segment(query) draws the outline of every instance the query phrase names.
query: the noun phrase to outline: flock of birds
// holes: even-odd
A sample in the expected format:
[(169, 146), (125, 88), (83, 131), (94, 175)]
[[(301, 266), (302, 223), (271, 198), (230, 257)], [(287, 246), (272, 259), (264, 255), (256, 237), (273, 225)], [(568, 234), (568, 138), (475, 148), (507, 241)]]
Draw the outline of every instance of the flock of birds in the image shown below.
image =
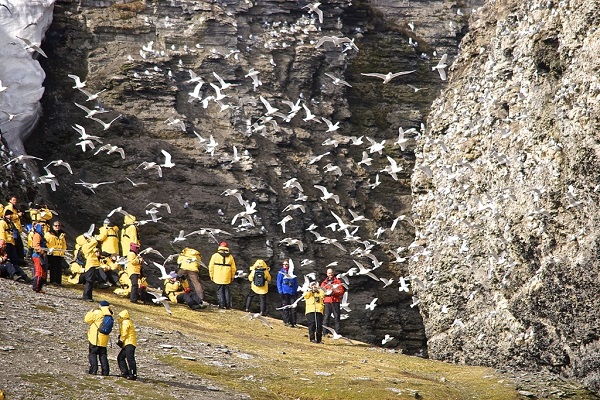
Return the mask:
[[(169, 51), (155, 49), (153, 40), (142, 46), (139, 52), (141, 64), (129, 55), (126, 62), (139, 66), (131, 70), (131, 80), (141, 85), (147, 80), (166, 79), (175, 81), (184, 71), (190, 78), (178, 83), (179, 88), (193, 87), (188, 93), (188, 102), (200, 104), (203, 109), (218, 107), (217, 113), (229, 114), (231, 120), (241, 112), (246, 114), (241, 132), (246, 136), (275, 134), (300, 119), (308, 129), (329, 135), (322, 143), (326, 151), (307, 160), (306, 167), (313, 168), (323, 161), (330, 160), (320, 168), (322, 174), (343, 177), (342, 166), (335, 164), (334, 149), (340, 146), (355, 146), (361, 149), (362, 157), (353, 163), (370, 174), (372, 167), (387, 160), (387, 164), (368, 181), (368, 186), (372, 191), (382, 183), (380, 174), (387, 174), (396, 182), (400, 173), (412, 173), (405, 170), (405, 164), (383, 153), (395, 148), (405, 151), (413, 139), (421, 134), (424, 127), (405, 129), (399, 126), (397, 140), (380, 140), (365, 136), (342, 136), (340, 122), (315, 113), (318, 103), (301, 95), (294, 101), (271, 98), (261, 91), (261, 74), (270, 73), (267, 69), (251, 68), (245, 76), (251, 83), (253, 92), (260, 92), (254, 106), (244, 107), (237, 103), (239, 80), (230, 83), (215, 71), (203, 78), (179, 60), (177, 73), (153, 61), (179, 54), (197, 54), (205, 50), (199, 45), (177, 49), (174, 44)], [(311, 189), (330, 211), (332, 222), (324, 227), (338, 236), (334, 237), (319, 232), (314, 224), (305, 230), (314, 237), (314, 243), (334, 246), (354, 260), (355, 266), (337, 275), (348, 289), (350, 282), (349, 277), (367, 277), (387, 288), (396, 281), (376, 276), (375, 271), (384, 265), (373, 252), (386, 247), (389, 264), (406, 262), (409, 256), (404, 254), (409, 248), (400, 247), (393, 249), (380, 237), (395, 231), (401, 222), (415, 227), (412, 219), (405, 215), (398, 215), (390, 225), (378, 227), (373, 238), (366, 239), (357, 233), (370, 219), (340, 203), (340, 196), (326, 186), (314, 184)], [(346, 57), (348, 53), (360, 51), (353, 38), (320, 35), (320, 25), (326, 17), (317, 1), (304, 6), (308, 13), (293, 24), (276, 22), (265, 23), (265, 34), (251, 35), (244, 39), (249, 53), (259, 46), (270, 50), (295, 46), (306, 46), (330, 52), (339, 50), (340, 57)], [(72, 127), (77, 134), (74, 145), (80, 147), (82, 152), (104, 157), (126, 157), (126, 149), (110, 143), (105, 143), (107, 132), (123, 115), (104, 108), (102, 98), (105, 90), (89, 90), (86, 82), (76, 75), (69, 74), (75, 92), (82, 96), (73, 103), (82, 111), (84, 120), (93, 121), (103, 135), (88, 133), (93, 127), (74, 123)], [(173, 115), (164, 120), (165, 127), (193, 133), (208, 157), (223, 156), (231, 163), (253, 161), (250, 153), (233, 145), (231, 155), (223, 151), (223, 147), (212, 134), (207, 136), (190, 128), (190, 121), (183, 115)], [(283, 211), (288, 213), (278, 223), (284, 236), (289, 230), (289, 224), (306, 212), (306, 202), (312, 193), (307, 193), (298, 178), (292, 177), (285, 182), (282, 189), (295, 194), (294, 202), (287, 205)], [(259, 209), (256, 202), (245, 199), (241, 189), (225, 189), (221, 195), (235, 197), (242, 209), (230, 218), (237, 231), (257, 226)], [(71, 165), (66, 160), (52, 160), (43, 167), (45, 174), (36, 178), (36, 183), (49, 186), (54, 192), (60, 184), (56, 168), (61, 167), (73, 175)], [(154, 161), (142, 161), (136, 169), (155, 172), (162, 179), (164, 170), (177, 166), (170, 153), (163, 149)], [(81, 181), (73, 183), (95, 193), (106, 185), (126, 182), (135, 188), (149, 184), (124, 177), (123, 182), (110, 181), (88, 182)], [(183, 242), (194, 234), (206, 234), (218, 243), (217, 236), (232, 235), (221, 229), (203, 228), (187, 234), (181, 230), (171, 243)], [(393, 84), (397, 78), (413, 74), (415, 70), (394, 72), (367, 72), (360, 75), (380, 79), (382, 85)], [(159, 222), (161, 206), (170, 211), (170, 205), (150, 202), (144, 211), (151, 219), (136, 221), (138, 225)], [(209, 57), (237, 62), (244, 56), (239, 50), (224, 51), (211, 48)], [(304, 250), (306, 238), (289, 236), (280, 240), (279, 245), (296, 246), (301, 254)], [(400, 292), (410, 293), (410, 286), (420, 282), (416, 276), (399, 277), (398, 288)], [(328, 72), (324, 75), (330, 79), (329, 85), (347, 89), (353, 86), (335, 73)], [(431, 69), (439, 74), (440, 79), (446, 80), (447, 57), (445, 53)], [(43, 161), (36, 157), (20, 155), (9, 160), (3, 165), (8, 168), (27, 159)], [(169, 27), (170, 19), (152, 21), (146, 17), (145, 23)], [(378, 298), (374, 298), (364, 306), (366, 311), (373, 311), (377, 305)], [(21, 38), (27, 47), (46, 56), (38, 46)], [(350, 310), (347, 290), (343, 306), (346, 319)], [(299, 264), (305, 268), (313, 264), (314, 260), (302, 259)], [(410, 90), (416, 92), (426, 89), (404, 84)], [(273, 68), (277, 65), (272, 57), (268, 64)], [(326, 265), (323, 269), (338, 265), (338, 261)], [(388, 334), (381, 344), (387, 344), (391, 339)], [(416, 306), (419, 300), (415, 297), (410, 307)], [(164, 262), (162, 266), (161, 274), (166, 275)], [(0, 84), (0, 93), (6, 89)], [(372, 265), (367, 266), (362, 258)], [(104, 114), (113, 115), (107, 119)]]

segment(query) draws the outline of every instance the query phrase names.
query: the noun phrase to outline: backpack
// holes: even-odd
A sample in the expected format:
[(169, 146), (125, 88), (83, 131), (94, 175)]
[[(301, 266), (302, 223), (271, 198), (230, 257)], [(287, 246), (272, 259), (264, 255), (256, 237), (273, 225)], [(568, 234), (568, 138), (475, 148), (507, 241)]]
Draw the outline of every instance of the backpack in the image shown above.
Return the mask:
[(110, 315), (105, 315), (98, 329), (98, 332), (107, 335), (111, 333), (114, 323), (114, 318)]
[(84, 266), (86, 262), (86, 259), (84, 255), (83, 256), (83, 252), (80, 248), (79, 250), (78, 248), (77, 253), (75, 258), (75, 262), (81, 266)]
[(265, 282), (265, 274), (263, 269), (256, 269), (254, 274), (253, 283), (255, 286), (260, 287), (264, 286)]

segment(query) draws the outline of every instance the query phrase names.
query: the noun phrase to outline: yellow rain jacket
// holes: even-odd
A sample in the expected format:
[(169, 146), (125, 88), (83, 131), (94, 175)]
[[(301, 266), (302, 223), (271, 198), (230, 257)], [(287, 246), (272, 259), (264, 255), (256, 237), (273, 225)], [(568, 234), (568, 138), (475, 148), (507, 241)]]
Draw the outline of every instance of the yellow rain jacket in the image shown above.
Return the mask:
[(90, 325), (88, 332), (88, 339), (91, 344), (102, 347), (107, 347), (109, 340), (109, 335), (98, 332), (100, 326), (105, 315), (113, 315), (113, 313), (109, 306), (103, 306), (98, 309), (92, 310), (85, 314), (84, 321)]
[(176, 279), (173, 283), (170, 279), (165, 279), (164, 284), (164, 291), (167, 296), (172, 303), (177, 303), (177, 295), (184, 293), (186, 288), (189, 288), (188, 279), (181, 281)]
[(318, 292), (313, 292), (312, 290), (308, 290), (303, 296), (305, 300), (305, 314), (316, 312), (323, 314), (324, 310), (324, 302), (325, 292), (318, 286)]
[[(267, 265), (262, 259), (258, 259), (250, 269), (251, 270), (248, 278), (251, 283), (251, 288), (255, 293), (260, 294), (268, 294), (268, 285), (271, 280), (270, 269)], [(256, 269), (263, 269), (265, 277), (265, 284), (262, 286), (256, 286), (254, 283), (254, 277)]]
[(106, 224), (99, 228), (99, 233), (96, 237), (96, 239), (101, 245), (101, 250), (107, 253), (112, 254), (119, 254), (119, 239), (118, 234), (119, 228), (116, 226), (110, 226)]
[(212, 255), (208, 266), (210, 278), (214, 283), (223, 285), (224, 284), (230, 284), (234, 279), (236, 271), (236, 266), (234, 258), (229, 252), (229, 248), (219, 246), (216, 253)]
[(96, 268), (100, 266), (100, 262), (98, 257), (95, 252), (97, 245), (97, 240), (92, 237), (86, 243), (81, 246), (80, 250), (83, 254), (86, 259), (86, 262), (83, 270), (87, 271), (91, 268)]
[(141, 274), (141, 269), (142, 261), (140, 257), (135, 252), (131, 251), (127, 254), (127, 258), (126, 271), (129, 277), (133, 274)]
[(6, 218), (1, 218), (0, 221), (0, 239), (4, 239), (7, 244), (10, 244), (15, 245), (15, 238), (13, 234), (12, 224), (11, 224), (4, 219)]
[(45, 233), (44, 237), (46, 241), (48, 249), (53, 249), (51, 255), (56, 256), (64, 257), (66, 248), (67, 250), (66, 236), (64, 232), (60, 232), (57, 236), (52, 229), (51, 231)]
[(201, 259), (200, 251), (190, 248), (184, 248), (178, 257), (177, 262), (181, 269), (191, 271), (199, 272), (199, 268)]
[(18, 214), (18, 212), (14, 207), (12, 203), (8, 203), (4, 208), (4, 212), (6, 212), (6, 210), (10, 210), (14, 212), (11, 216), (11, 219), (16, 228), (20, 233), (22, 228), (21, 221), (21, 219)]
[(136, 222), (136, 217), (132, 215), (126, 215), (124, 218), (124, 223), (123, 227), (121, 231), (121, 255), (127, 254), (130, 250), (130, 243), (135, 243), (140, 244), (138, 236), (137, 226), (133, 224)]
[(120, 339), (123, 343), (123, 346), (130, 345), (137, 346), (137, 338), (134, 326), (130, 318), (128, 310), (122, 310), (118, 315), (118, 320), (120, 327)]

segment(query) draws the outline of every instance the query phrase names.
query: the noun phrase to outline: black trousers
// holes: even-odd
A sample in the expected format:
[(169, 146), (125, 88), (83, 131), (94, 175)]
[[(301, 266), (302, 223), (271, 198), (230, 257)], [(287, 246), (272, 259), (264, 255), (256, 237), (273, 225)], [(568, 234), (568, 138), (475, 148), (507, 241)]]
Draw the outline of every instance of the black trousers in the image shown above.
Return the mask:
[(217, 298), (219, 307), (224, 308), (231, 308), (232, 306), (232, 302), (230, 288), (228, 284), (217, 284)]
[(260, 304), (260, 311), (264, 316), (266, 313), (266, 301), (267, 295), (265, 294), (258, 294), (253, 291), (249, 291), (251, 292), (247, 295), (246, 302), (246, 310), (250, 311), (250, 306), (254, 296), (258, 295), (259, 296)]
[(63, 257), (59, 256), (48, 255), (47, 257), (49, 277), (49, 283), (62, 284), (63, 262)]
[(130, 277), (131, 284), (130, 299), (131, 302), (137, 302), (139, 298), (139, 274), (131, 274)]
[(85, 300), (92, 300), (93, 296), (93, 288), (94, 284), (97, 280), (98, 272), (96, 267), (92, 267), (82, 274), (84, 281), (83, 296), (81, 297)]
[(309, 333), (309, 340), (314, 341), (321, 342), (322, 338), (322, 324), (323, 314), (316, 312), (306, 313), (307, 322)]
[[(287, 308), (282, 310), (283, 312), (283, 319), (284, 323), (292, 325), (296, 325), (296, 310), (293, 308)], [(294, 294), (281, 294), (282, 306), (290, 305), (293, 304), (297, 296)]]
[(98, 370), (98, 357), (100, 361), (101, 370), (101, 374), (105, 376), (109, 376), (109, 365), (107, 355), (107, 347), (97, 346), (89, 343), (89, 374), (97, 374)]
[(338, 302), (336, 303), (324, 303), (324, 312), (323, 325), (330, 327), (329, 321), (331, 314), (333, 314), (334, 324), (334, 329), (339, 335), (340, 331), (340, 318), (341, 314), (340, 309), (340, 304), (342, 304)]
[(135, 355), (136, 346), (129, 344), (121, 348), (121, 349), (117, 357), (118, 364), (120, 371), (122, 375), (127, 375), (137, 377), (137, 368), (136, 364)]

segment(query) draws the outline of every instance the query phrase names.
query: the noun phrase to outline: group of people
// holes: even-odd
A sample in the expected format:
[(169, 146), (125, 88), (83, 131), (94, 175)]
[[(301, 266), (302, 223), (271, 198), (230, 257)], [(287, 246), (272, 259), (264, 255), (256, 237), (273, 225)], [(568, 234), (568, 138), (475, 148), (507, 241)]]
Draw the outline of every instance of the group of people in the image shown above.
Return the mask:
[[(108, 301), (104, 300), (99, 303), (99, 308), (88, 311), (84, 317), (84, 321), (90, 325), (87, 336), (89, 349), (88, 355), (89, 365), (88, 373), (95, 375), (98, 373), (98, 360), (100, 363), (101, 375), (108, 376), (110, 372), (107, 351), (110, 335), (114, 322), (114, 313)], [(124, 309), (118, 315), (118, 319), (119, 331), (117, 344), (120, 348), (117, 359), (121, 377), (131, 380), (137, 380), (137, 366), (135, 356), (135, 352), (137, 345), (137, 337), (135, 328), (129, 314), (128, 310)]]

